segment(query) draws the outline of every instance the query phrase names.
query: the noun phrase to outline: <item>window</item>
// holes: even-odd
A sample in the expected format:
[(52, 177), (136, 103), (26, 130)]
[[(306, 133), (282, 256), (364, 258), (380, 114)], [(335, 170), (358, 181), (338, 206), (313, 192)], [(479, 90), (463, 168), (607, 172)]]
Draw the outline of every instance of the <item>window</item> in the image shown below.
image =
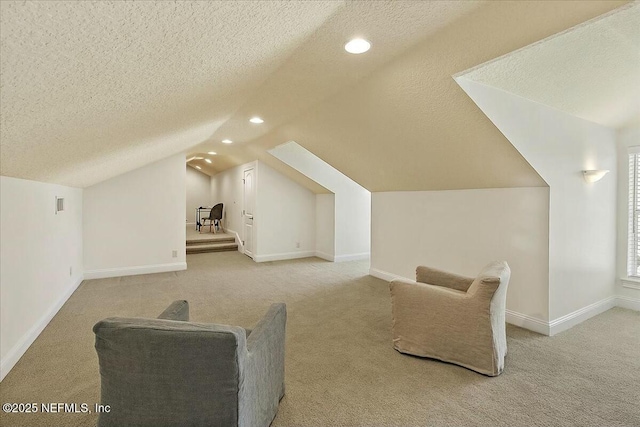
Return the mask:
[(631, 147), (629, 151), (629, 186), (628, 205), (629, 209), (628, 226), (628, 253), (627, 272), (629, 277), (640, 277), (640, 146), (635, 147)]

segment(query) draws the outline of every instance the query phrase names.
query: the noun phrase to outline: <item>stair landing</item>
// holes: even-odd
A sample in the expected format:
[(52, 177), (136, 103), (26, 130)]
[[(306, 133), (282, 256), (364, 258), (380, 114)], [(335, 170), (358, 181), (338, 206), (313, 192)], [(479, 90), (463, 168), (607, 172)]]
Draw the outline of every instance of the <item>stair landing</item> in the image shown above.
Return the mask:
[(230, 234), (219, 231), (217, 233), (209, 232), (207, 227), (202, 227), (202, 234), (195, 230), (193, 226), (187, 227), (186, 253), (189, 254), (210, 252), (231, 251), (238, 251), (238, 246), (235, 241), (235, 235)]

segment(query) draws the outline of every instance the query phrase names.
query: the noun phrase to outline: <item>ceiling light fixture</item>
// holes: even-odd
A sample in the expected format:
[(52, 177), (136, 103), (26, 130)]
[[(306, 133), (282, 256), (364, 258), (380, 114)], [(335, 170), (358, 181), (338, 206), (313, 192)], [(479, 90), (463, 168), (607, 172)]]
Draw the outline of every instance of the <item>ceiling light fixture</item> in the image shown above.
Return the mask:
[(206, 160), (205, 158), (205, 162), (209, 163), (210, 164), (213, 162), (211, 160), (207, 158)]
[(371, 46), (370, 42), (364, 39), (357, 38), (351, 40), (347, 43), (346, 43), (344, 47), (347, 52), (354, 54), (359, 54), (367, 52)]
[(610, 170), (584, 170), (582, 171), (585, 181), (589, 183), (593, 183), (598, 181), (604, 177), (609, 171)]
[(256, 124), (260, 124), (264, 123), (264, 120), (262, 118), (255, 116), (256, 117), (252, 117), (249, 121), (252, 123)]
[(223, 139), (221, 142), (225, 144), (230, 144), (234, 141), (227, 139)]
[(201, 170), (201, 167), (199, 166), (195, 166), (195, 168)]
[(216, 155), (217, 153), (213, 151), (208, 152), (209, 155)]

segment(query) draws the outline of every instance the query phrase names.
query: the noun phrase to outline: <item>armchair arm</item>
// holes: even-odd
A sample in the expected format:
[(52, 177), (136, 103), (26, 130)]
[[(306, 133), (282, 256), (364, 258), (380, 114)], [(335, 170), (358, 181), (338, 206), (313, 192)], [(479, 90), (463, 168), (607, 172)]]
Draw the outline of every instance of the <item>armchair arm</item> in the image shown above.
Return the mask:
[(422, 283), (444, 287), (466, 292), (470, 286), (474, 279), (467, 277), (450, 273), (440, 270), (424, 266), (419, 266), (416, 270), (416, 281)]
[(189, 306), (187, 300), (176, 300), (165, 309), (158, 317), (158, 319), (172, 320), (181, 321), (189, 321)]
[(272, 304), (267, 312), (251, 331), (251, 333), (247, 339), (247, 349), (250, 353), (260, 349), (264, 342), (274, 338), (283, 339), (285, 331), (287, 314), (286, 313), (286, 305), (283, 303), (278, 303), (276, 304)]
[(242, 388), (242, 396), (239, 411), (239, 426), (248, 426), (269, 425), (273, 419), (277, 410), (279, 400), (284, 396), (285, 333), (286, 323), (286, 307), (284, 303), (272, 304), (265, 315), (247, 337), (247, 356), (245, 361)]

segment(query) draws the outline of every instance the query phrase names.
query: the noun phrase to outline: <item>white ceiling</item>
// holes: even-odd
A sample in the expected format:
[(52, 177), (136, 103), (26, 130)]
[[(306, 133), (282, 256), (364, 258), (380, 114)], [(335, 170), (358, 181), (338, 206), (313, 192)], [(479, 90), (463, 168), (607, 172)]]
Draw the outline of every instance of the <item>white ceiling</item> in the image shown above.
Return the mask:
[[(547, 37), (623, 5), (622, 1), (527, 2), (393, 1), (337, 2), (111, 2), (0, 2), (0, 115), (0, 174), (9, 176), (84, 187), (182, 151), (187, 156), (216, 150), (209, 174), (259, 158), (316, 192), (326, 191), (268, 154), (267, 149), (292, 139), (371, 191), (448, 189), (545, 185), (537, 174), (455, 83), (451, 75)], [(373, 42), (371, 52), (357, 56), (346, 54), (342, 45), (353, 36), (364, 36)], [(247, 118), (258, 114), (266, 120), (263, 125), (251, 125)], [(233, 145), (220, 144), (225, 137), (235, 141)]]
[(490, 85), (549, 106), (576, 116), (608, 127), (621, 128), (640, 122), (640, 3), (636, 2), (541, 41), (477, 67), (460, 75), (477, 82)]

